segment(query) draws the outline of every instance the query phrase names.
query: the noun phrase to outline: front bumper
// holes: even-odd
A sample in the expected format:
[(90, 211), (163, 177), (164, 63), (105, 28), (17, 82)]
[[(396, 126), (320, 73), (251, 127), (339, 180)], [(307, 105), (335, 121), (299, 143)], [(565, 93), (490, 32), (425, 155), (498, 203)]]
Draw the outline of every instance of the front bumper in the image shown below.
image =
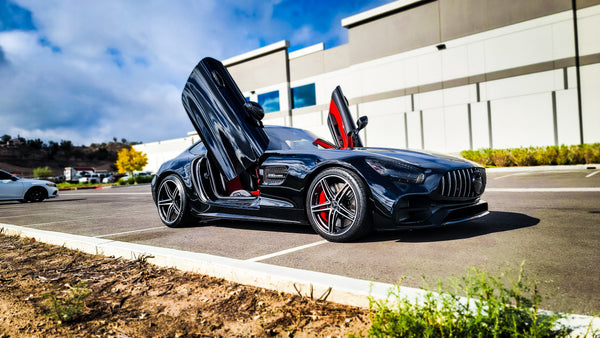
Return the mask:
[(48, 194), (48, 198), (54, 198), (58, 197), (58, 188), (54, 187), (47, 187)]
[(397, 203), (388, 222), (380, 222), (376, 220), (376, 224), (379, 224), (381, 229), (413, 229), (443, 226), (468, 221), (482, 217), (488, 214), (488, 202), (481, 200), (475, 200), (477, 201), (459, 203), (443, 204), (430, 203), (419, 206), (413, 205), (409, 206), (401, 203)]

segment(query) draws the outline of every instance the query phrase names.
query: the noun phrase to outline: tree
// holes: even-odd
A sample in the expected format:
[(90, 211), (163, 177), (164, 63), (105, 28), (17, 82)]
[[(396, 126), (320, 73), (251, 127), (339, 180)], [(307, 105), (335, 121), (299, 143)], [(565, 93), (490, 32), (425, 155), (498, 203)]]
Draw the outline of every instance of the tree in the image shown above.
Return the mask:
[(39, 167), (34, 169), (33, 172), (34, 177), (38, 178), (42, 178), (49, 177), (53, 176), (53, 171), (47, 166), (45, 167)]
[(119, 173), (128, 173), (132, 176), (133, 171), (138, 171), (142, 170), (144, 166), (146, 166), (148, 162), (147, 155), (141, 151), (137, 151), (131, 147), (129, 148), (124, 148), (119, 151), (117, 157), (116, 165)]
[(11, 139), (13, 138), (9, 135), (7, 134), (0, 136), (0, 143), (5, 144)]

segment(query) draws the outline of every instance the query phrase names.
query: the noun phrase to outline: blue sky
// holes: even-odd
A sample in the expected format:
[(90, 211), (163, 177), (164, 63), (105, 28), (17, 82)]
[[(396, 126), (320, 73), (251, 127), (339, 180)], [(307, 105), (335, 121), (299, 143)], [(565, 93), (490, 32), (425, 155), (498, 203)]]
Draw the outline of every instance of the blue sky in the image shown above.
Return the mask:
[(149, 142), (182, 137), (193, 128), (180, 102), (181, 91), (191, 70), (202, 57), (210, 56), (223, 60), (281, 40), (288, 40), (292, 51), (321, 42), (328, 48), (347, 43), (347, 30), (340, 25), (341, 19), (384, 4), (391, 0), (309, 0), (303, 1), (269, 0), (119, 0), (0, 0), (0, 134), (57, 141), (72, 140), (76, 145), (111, 141), (113, 137), (144, 142)]

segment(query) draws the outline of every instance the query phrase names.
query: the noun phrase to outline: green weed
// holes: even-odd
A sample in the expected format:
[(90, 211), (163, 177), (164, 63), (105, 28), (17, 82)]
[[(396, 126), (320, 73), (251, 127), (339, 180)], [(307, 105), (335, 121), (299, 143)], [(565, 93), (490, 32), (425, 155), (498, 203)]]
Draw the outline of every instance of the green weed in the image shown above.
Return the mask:
[(74, 320), (85, 308), (85, 304), (84, 300), (91, 294), (86, 281), (80, 281), (74, 286), (67, 285), (69, 289), (66, 296), (62, 297), (58, 297), (53, 293), (46, 293), (41, 296), (46, 299), (46, 304), (49, 310), (48, 316), (58, 322), (69, 322)]
[(376, 337), (563, 337), (568, 334), (567, 329), (558, 322), (562, 315), (554, 314), (540, 313), (539, 306), (541, 299), (536, 282), (530, 283), (526, 281), (522, 263), (517, 279), (506, 286), (502, 281), (477, 268), (469, 268), (463, 277), (449, 279), (449, 284), (445, 287), (439, 281), (435, 292), (426, 287), (427, 292), (419, 301), (412, 303), (400, 294), (400, 285), (391, 290), (387, 300), (376, 300), (370, 297), (370, 308), (372, 323), (367, 336)]

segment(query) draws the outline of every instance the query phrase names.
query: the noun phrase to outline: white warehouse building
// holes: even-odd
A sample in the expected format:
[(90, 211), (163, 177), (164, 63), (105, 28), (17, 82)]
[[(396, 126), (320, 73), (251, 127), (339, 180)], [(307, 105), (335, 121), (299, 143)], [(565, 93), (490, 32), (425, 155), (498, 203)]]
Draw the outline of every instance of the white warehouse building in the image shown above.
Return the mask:
[[(266, 110), (265, 124), (284, 125), (307, 129), (330, 140), (326, 119), (331, 93), (337, 85), (341, 86), (354, 114), (369, 116), (369, 125), (362, 133), (363, 142), (368, 146), (422, 149), (453, 153), (468, 149), (521, 147), (600, 142), (600, 0), (400, 0), (344, 19), (340, 22), (348, 31), (348, 43), (328, 49), (319, 44), (288, 53), (289, 42), (282, 41), (223, 61), (247, 98), (260, 103)], [(190, 135), (183, 139), (136, 145), (135, 149), (147, 152), (150, 161), (145, 170), (156, 171), (161, 163), (183, 151), (197, 136)]]

